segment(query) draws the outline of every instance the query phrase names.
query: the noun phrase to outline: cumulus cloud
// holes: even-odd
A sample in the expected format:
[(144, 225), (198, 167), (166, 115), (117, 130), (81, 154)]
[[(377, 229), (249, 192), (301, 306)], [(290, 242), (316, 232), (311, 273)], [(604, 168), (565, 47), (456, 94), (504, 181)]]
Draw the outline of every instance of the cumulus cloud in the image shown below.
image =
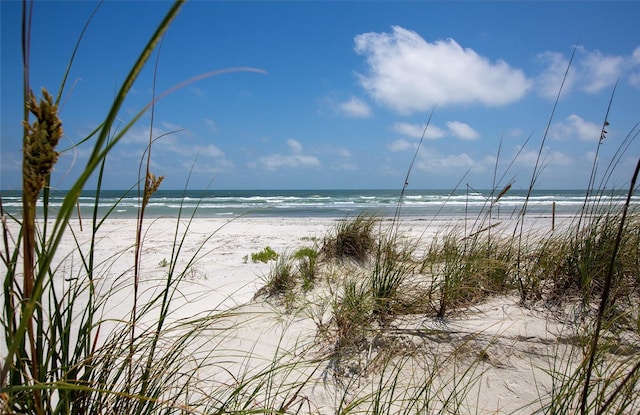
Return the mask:
[[(203, 146), (198, 145), (194, 147), (193, 151), (197, 154), (206, 158), (219, 158), (224, 157), (224, 152), (214, 145), (211, 144)], [(191, 152), (186, 152), (189, 153)]]
[(416, 163), (416, 168), (430, 173), (447, 174), (461, 174), (472, 167), (477, 166), (473, 159), (465, 153), (453, 154), (440, 154), (432, 149), (422, 152)]
[(352, 97), (348, 100), (339, 104), (339, 108), (342, 113), (350, 117), (357, 118), (368, 118), (371, 114), (371, 110), (367, 103), (361, 99), (356, 97)]
[[(290, 139), (286, 141), (290, 151), (290, 154), (273, 154), (258, 158), (259, 163), (265, 170), (274, 170), (285, 167), (291, 168), (304, 167), (318, 167), (322, 163), (314, 156), (303, 154), (303, 146), (296, 140)], [(250, 166), (256, 166), (255, 164), (251, 163)]]
[(417, 142), (411, 142), (407, 140), (403, 139), (400, 139), (393, 141), (388, 147), (390, 151), (397, 152), (411, 150), (415, 150), (418, 144)]
[(368, 73), (359, 75), (360, 84), (376, 101), (401, 113), (410, 113), (416, 111), (425, 111), (437, 104), (443, 106), (459, 104), (478, 103), (489, 105), (504, 105), (518, 100), (527, 92), (531, 83), (521, 70), (513, 68), (503, 61), (492, 62), (471, 49), (462, 47), (453, 39), (441, 40), (430, 43), (415, 32), (395, 25), (390, 33), (366, 33), (356, 36), (354, 40), (356, 53), (365, 56), (368, 66)]
[(549, 131), (549, 137), (558, 140), (564, 140), (576, 138), (583, 141), (595, 141), (599, 140), (601, 131), (601, 126), (595, 123), (587, 121), (578, 115), (572, 114), (567, 117), (564, 121), (560, 121), (552, 124)]
[[(548, 147), (543, 149), (541, 154), (536, 150), (523, 150), (519, 152), (515, 162), (516, 165), (524, 167), (534, 167), (538, 161), (538, 166), (551, 165), (554, 167), (558, 167), (569, 166), (573, 164), (573, 158), (561, 152), (552, 150)], [(517, 147), (515, 151), (520, 151)]]
[[(563, 88), (565, 94), (576, 88), (587, 93), (597, 93), (608, 87), (612, 87), (617, 80), (627, 78), (631, 85), (640, 86), (640, 47), (636, 48), (630, 55), (607, 55), (598, 50), (588, 50), (581, 46), (577, 51)], [(539, 95), (554, 100), (559, 90), (570, 60), (563, 53), (548, 51), (538, 55), (538, 61), (545, 67), (535, 79), (536, 88)]]
[(568, 72), (564, 85), (562, 83), (570, 60), (561, 53), (548, 51), (538, 55), (537, 59), (544, 67), (541, 73), (536, 77), (535, 82), (537, 91), (540, 96), (550, 99), (555, 99), (562, 84), (565, 92), (571, 90), (573, 85), (576, 81), (576, 76), (575, 71)]
[[(447, 127), (447, 131), (435, 125), (430, 124), (426, 132), (425, 138), (431, 140), (439, 139), (448, 135), (464, 140), (474, 140), (480, 137), (480, 134), (469, 125), (463, 122), (457, 121), (450, 121), (446, 123)], [(415, 124), (404, 122), (398, 122), (393, 125), (393, 129), (397, 132), (408, 137), (417, 139), (421, 138), (425, 128), (424, 125)]]
[(288, 145), (291, 152), (295, 154), (302, 154), (303, 149), (302, 146), (297, 140), (293, 139), (289, 139), (288, 141), (287, 139), (287, 145)]
[(620, 56), (605, 55), (597, 50), (592, 52), (587, 52), (584, 57), (580, 60), (580, 69), (583, 75), (584, 81), (582, 89), (589, 93), (593, 93), (598, 92), (604, 88), (613, 85), (621, 76), (630, 62), (627, 58)]
[(452, 134), (456, 137), (463, 140), (474, 140), (479, 138), (480, 134), (467, 124), (459, 121), (447, 121), (447, 126)]
[[(421, 138), (425, 130), (425, 125), (413, 124), (405, 122), (398, 122), (393, 125), (393, 129), (397, 132), (406, 136), (417, 139)], [(432, 124), (430, 124), (426, 131), (425, 138), (431, 140), (439, 139), (445, 136), (447, 134), (442, 129)]]

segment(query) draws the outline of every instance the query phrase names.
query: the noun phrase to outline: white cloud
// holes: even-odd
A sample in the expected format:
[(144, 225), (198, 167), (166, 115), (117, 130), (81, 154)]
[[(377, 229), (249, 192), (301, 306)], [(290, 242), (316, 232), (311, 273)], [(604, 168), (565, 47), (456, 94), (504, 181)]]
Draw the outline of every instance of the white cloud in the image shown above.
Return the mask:
[(199, 162), (194, 164), (185, 160), (182, 164), (182, 171), (188, 171), (192, 170), (193, 173), (200, 174), (216, 174), (230, 170), (234, 167), (234, 163), (232, 161), (222, 158), (220, 159), (216, 159), (211, 162)]
[(312, 156), (297, 154), (287, 155), (273, 154), (260, 158), (259, 160), (262, 167), (268, 170), (275, 170), (282, 167), (316, 167), (320, 165), (319, 161), (316, 157)]
[[(606, 55), (598, 50), (590, 51), (581, 46), (577, 51), (563, 88), (563, 92), (567, 93), (576, 88), (587, 93), (596, 93), (614, 85), (617, 80), (626, 78), (631, 85), (640, 86), (640, 47), (636, 48), (630, 55)], [(558, 92), (569, 61), (563, 53), (548, 51), (538, 55), (538, 59), (545, 67), (541, 73), (536, 78), (536, 87), (539, 95), (554, 100)]]
[(219, 158), (224, 157), (224, 152), (214, 145), (210, 144), (205, 146), (198, 146), (200, 145), (194, 147), (194, 152), (200, 156), (208, 158)]
[(600, 137), (601, 128), (598, 124), (584, 120), (581, 116), (573, 114), (568, 116), (565, 121), (560, 121), (552, 124), (549, 131), (549, 137), (558, 140), (564, 140), (576, 138), (585, 141), (598, 141)]
[[(121, 138), (120, 143), (125, 144), (148, 144), (150, 137), (150, 131), (148, 127), (135, 127), (128, 130), (125, 135)], [(154, 129), (154, 133), (160, 132), (160, 135), (166, 131), (161, 131), (158, 129)]]
[[(395, 131), (412, 138), (421, 138), (424, 132), (425, 126), (423, 125), (413, 124), (405, 122), (399, 122), (394, 124), (393, 128)], [(445, 131), (434, 125), (430, 124), (427, 129), (425, 137), (426, 139), (433, 140), (441, 138), (446, 135)]]
[(625, 69), (629, 60), (622, 56), (606, 56), (597, 50), (592, 52), (586, 52), (585, 56), (580, 61), (580, 70), (582, 73), (584, 81), (582, 88), (585, 92), (592, 93), (598, 92), (603, 89), (614, 84), (618, 78), (620, 78)]
[(287, 142), (291, 152), (295, 154), (302, 154), (303, 150), (302, 146), (297, 140), (293, 139), (288, 139)]
[(395, 152), (405, 151), (410, 150), (415, 150), (417, 146), (417, 142), (411, 142), (407, 140), (403, 139), (399, 139), (394, 141), (389, 145), (389, 150)]
[(536, 88), (539, 95), (549, 99), (555, 99), (562, 85), (565, 93), (571, 90), (576, 80), (575, 70), (569, 72), (563, 86), (562, 82), (569, 64), (569, 59), (565, 57), (562, 53), (548, 51), (538, 55), (537, 60), (546, 67), (535, 79)]
[(518, 128), (513, 128), (505, 131), (505, 136), (510, 137), (516, 138), (517, 137), (521, 137), (524, 133), (524, 131), (522, 129)]
[[(467, 124), (459, 121), (450, 121), (446, 123), (448, 130), (445, 130), (432, 124), (429, 125), (426, 132), (425, 138), (431, 140), (439, 139), (447, 135), (450, 135), (463, 140), (474, 140), (480, 137), (480, 134)], [(424, 132), (425, 126), (423, 125), (413, 124), (405, 122), (398, 122), (393, 125), (393, 129), (397, 132), (411, 138), (420, 139)]]
[(474, 140), (479, 138), (480, 134), (467, 124), (459, 121), (450, 121), (446, 123), (452, 135), (460, 139), (465, 140)]
[(519, 153), (515, 163), (517, 165), (525, 167), (534, 167), (538, 160), (538, 168), (542, 169), (548, 166), (555, 167), (568, 166), (573, 164), (573, 159), (562, 152), (554, 151), (549, 148), (544, 148), (540, 154), (535, 150), (524, 150)]
[[(154, 173), (163, 175), (174, 176), (176, 171), (184, 172), (193, 169), (193, 172), (204, 173), (220, 172), (231, 169), (234, 165), (233, 161), (227, 159), (224, 152), (214, 144), (207, 143), (192, 136), (188, 130), (182, 130), (181, 126), (165, 122), (159, 122), (157, 127), (153, 128), (153, 137), (159, 139), (153, 143), (151, 158), (151, 165)], [(118, 147), (118, 158), (129, 163), (135, 160), (139, 163), (144, 151), (149, 143), (149, 126), (132, 128), (123, 138), (123, 143), (128, 145), (124, 147)]]
[(401, 113), (410, 113), (416, 111), (425, 111), (436, 105), (449, 105), (473, 103), (481, 103), (487, 105), (503, 105), (520, 99), (530, 87), (530, 82), (521, 70), (513, 68), (504, 61), (492, 62), (471, 49), (463, 48), (452, 39), (442, 40), (431, 43), (427, 42), (417, 33), (395, 25), (390, 33), (364, 33), (355, 37), (355, 52), (366, 57), (369, 68), (367, 75), (359, 75), (360, 81), (365, 90), (377, 101)]
[(340, 103), (339, 106), (340, 110), (346, 115), (350, 117), (357, 118), (368, 118), (371, 114), (371, 110), (365, 101), (357, 97), (353, 97), (347, 101)]
[(429, 149), (421, 153), (421, 156), (416, 163), (416, 167), (421, 170), (432, 173), (445, 174), (459, 174), (461, 177), (465, 171), (477, 165), (476, 164), (473, 159), (465, 153), (444, 155), (438, 153), (432, 149)]
[[(291, 154), (273, 154), (262, 157), (258, 159), (260, 165), (267, 170), (275, 170), (284, 167), (294, 168), (301, 167), (316, 167), (321, 165), (320, 161), (314, 156), (303, 154), (303, 147), (296, 139), (290, 139), (286, 141)], [(257, 163), (248, 163), (252, 167), (257, 167)]]

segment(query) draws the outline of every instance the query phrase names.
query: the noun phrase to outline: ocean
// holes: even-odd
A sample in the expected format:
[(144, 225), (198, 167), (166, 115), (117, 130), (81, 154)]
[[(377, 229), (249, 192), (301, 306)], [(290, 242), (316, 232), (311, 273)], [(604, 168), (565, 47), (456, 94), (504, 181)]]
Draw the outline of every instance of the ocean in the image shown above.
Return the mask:
[[(146, 217), (173, 217), (194, 215), (198, 217), (235, 217), (240, 216), (267, 217), (349, 217), (364, 213), (392, 217), (400, 206), (401, 217), (423, 218), (472, 216), (488, 211), (497, 196), (496, 192), (477, 190), (473, 191), (421, 190), (407, 189), (399, 205), (401, 190), (215, 190), (160, 190), (153, 195), (145, 212)], [(554, 204), (556, 215), (572, 215), (578, 212), (585, 202), (585, 190), (534, 190), (527, 204), (527, 214), (542, 216), (551, 215)], [(101, 192), (98, 206), (100, 218), (107, 214), (113, 218), (133, 218), (137, 216), (140, 200), (136, 191), (121, 191), (110, 190)], [(492, 205), (492, 216), (510, 216), (521, 211), (526, 199), (527, 190), (510, 190)], [(21, 191), (1, 191), (3, 211), (11, 215), (20, 216)], [(91, 217), (95, 204), (95, 192), (84, 192), (78, 201), (82, 217)], [(622, 204), (626, 198), (625, 192), (619, 191), (597, 196), (598, 205)], [(57, 212), (66, 193), (62, 191), (52, 191), (49, 206), (51, 212)], [(640, 205), (640, 196), (636, 195), (631, 199), (634, 206)]]

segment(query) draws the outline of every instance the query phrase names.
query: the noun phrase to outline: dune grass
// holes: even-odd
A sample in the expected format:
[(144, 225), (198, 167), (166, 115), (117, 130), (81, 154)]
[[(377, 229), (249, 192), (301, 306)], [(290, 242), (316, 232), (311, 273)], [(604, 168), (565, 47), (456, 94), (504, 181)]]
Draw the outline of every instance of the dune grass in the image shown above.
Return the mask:
[[(611, 162), (597, 185), (594, 167), (582, 213), (565, 229), (540, 233), (527, 232), (525, 206), (515, 227), (495, 220), (493, 208), (510, 187), (497, 181), (483, 213), (426, 241), (405, 239), (400, 226), (401, 192), (396, 216), (390, 222), (365, 214), (339, 221), (318, 247), (302, 247), (290, 255), (263, 250), (255, 260), (276, 260), (253, 304), (193, 316), (175, 319), (170, 312), (189, 306), (181, 299), (183, 279), (192, 276), (202, 246), (195, 252), (182, 252), (194, 217), (177, 217), (170, 258), (163, 260), (161, 275), (145, 275), (142, 270), (146, 204), (163, 180), (150, 171), (152, 135), (137, 183), (141, 204), (135, 231), (134, 260), (122, 271), (112, 276), (113, 266), (126, 256), (120, 251), (105, 260), (93, 257), (105, 218), (97, 215), (105, 158), (144, 111), (136, 115), (124, 128), (114, 129), (114, 122), (133, 83), (183, 3), (174, 3), (128, 75), (103, 122), (88, 138), (95, 137), (90, 159), (55, 216), (48, 208), (48, 181), (58, 156), (56, 148), (64, 126), (56, 108), (65, 85), (55, 97), (45, 90), (38, 100), (25, 77), (23, 217), (3, 217), (2, 259), (5, 266), (1, 323), (5, 350), (0, 371), (0, 402), (3, 414), (44, 414), (330, 413), (353, 414), (477, 413), (483, 373), (500, 364), (492, 358), (493, 344), (503, 341), (499, 336), (480, 332), (458, 333), (447, 329), (447, 323), (494, 298), (517, 297), (521, 307), (543, 307), (551, 318), (566, 319), (566, 330), (550, 348), (555, 353), (546, 369), (554, 387), (540, 393), (539, 401), (523, 403), (522, 413), (637, 413), (640, 406), (640, 212), (627, 201), (605, 206), (601, 201), (616, 159)], [(84, 243), (71, 220), (78, 196), (92, 175), (97, 175), (95, 208), (91, 215), (89, 244)], [(271, 355), (260, 355), (256, 338), (247, 348), (243, 335), (255, 335), (256, 327), (269, 334)], [(297, 336), (295, 326), (306, 318), (316, 326), (312, 336)], [(58, 248), (64, 235), (76, 241), (73, 251), (63, 258)], [(634, 129), (620, 145), (619, 159), (639, 133)], [(29, 42), (29, 9), (25, 6), (23, 44)], [(637, 189), (638, 168), (630, 173), (629, 198)], [(285, 300), (267, 310), (263, 298)], [(132, 292), (125, 307), (112, 301)], [(39, 218), (35, 203), (39, 197), (45, 205)], [(314, 400), (317, 388), (323, 388), (325, 399)], [(535, 170), (530, 188), (540, 172)]]

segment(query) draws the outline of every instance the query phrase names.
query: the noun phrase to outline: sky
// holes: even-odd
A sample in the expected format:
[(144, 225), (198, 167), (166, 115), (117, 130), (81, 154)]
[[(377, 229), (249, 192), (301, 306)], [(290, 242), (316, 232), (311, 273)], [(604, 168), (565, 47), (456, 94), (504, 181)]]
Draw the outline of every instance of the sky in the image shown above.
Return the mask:
[[(185, 4), (128, 95), (117, 119), (120, 129), (152, 101), (155, 95), (192, 80), (164, 97), (127, 132), (108, 156), (103, 188), (124, 190), (137, 184), (142, 158), (151, 138), (151, 172), (165, 177), (162, 189), (401, 189), (410, 168), (409, 189), (452, 189), (459, 184), (478, 189), (501, 188), (511, 182), (516, 189), (529, 188), (537, 159), (536, 189), (581, 189), (587, 186), (597, 151), (599, 176), (608, 175), (607, 187), (627, 188), (640, 153), (638, 130), (640, 113), (640, 2), (591, 1), (475, 2), (440, 1), (256, 1), (193, 1)], [(84, 166), (94, 142), (82, 140), (103, 121), (129, 69), (172, 3), (165, 1), (107, 1), (101, 4), (83, 36), (62, 94), (60, 113), (65, 134), (59, 145), (60, 158), (50, 179), (52, 188), (68, 189)], [(34, 1), (29, 68), (30, 86), (37, 93), (44, 87), (57, 94), (79, 35), (98, 3), (90, 1)], [(20, 189), (23, 98), (21, 36), (21, 1), (1, 1), (1, 148), (0, 189)], [(600, 142), (601, 131), (613, 93), (605, 138)], [(196, 78), (220, 70), (219, 75)]]

